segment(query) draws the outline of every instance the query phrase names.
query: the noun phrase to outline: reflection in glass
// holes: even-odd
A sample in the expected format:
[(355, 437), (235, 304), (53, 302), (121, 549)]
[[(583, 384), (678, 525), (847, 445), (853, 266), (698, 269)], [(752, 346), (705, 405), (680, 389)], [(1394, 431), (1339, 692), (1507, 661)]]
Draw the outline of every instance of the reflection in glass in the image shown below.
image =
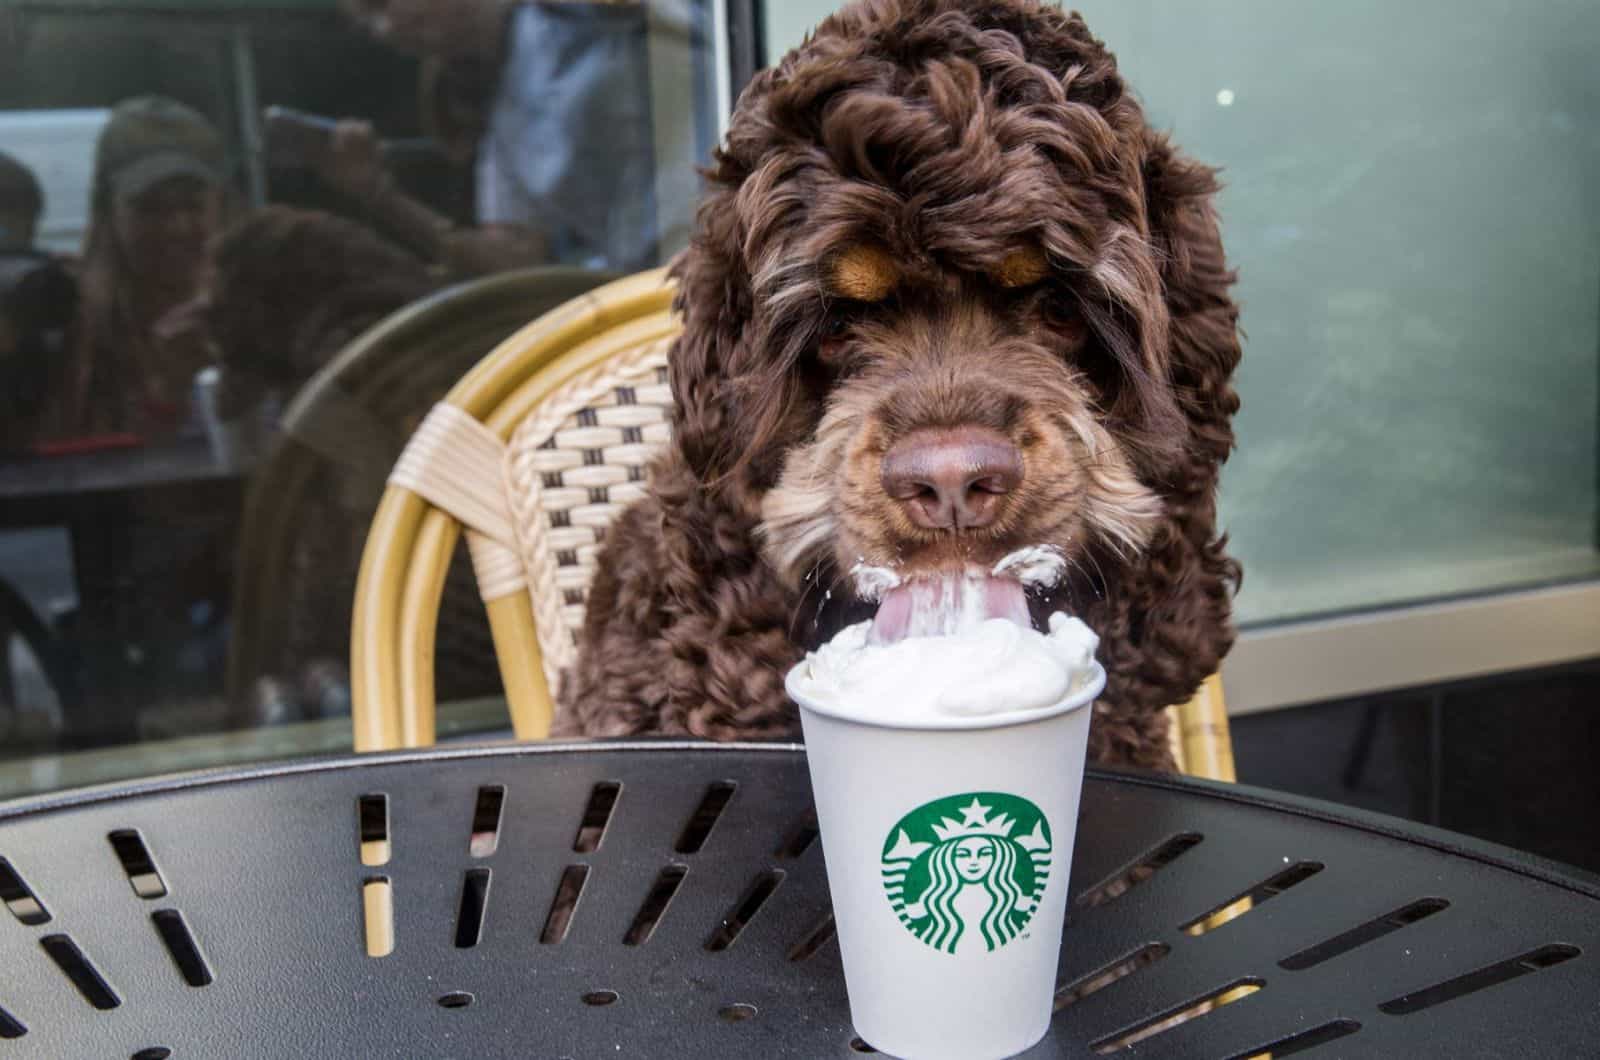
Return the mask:
[[(0, 756), (69, 751), (66, 757), (0, 764), (0, 794), (243, 758), (349, 747), (349, 605), (367, 527), (393, 461), (426, 410), (488, 350), (530, 320), (614, 276), (661, 263), (685, 244), (716, 126), (709, 2), (511, 3), (500, 0), (349, 0), (339, 5), (183, 5), (30, 6), (0, 15), (0, 600)], [(438, 670), (442, 733), (503, 723), (498, 674), (471, 572), (459, 562), (446, 581)]]

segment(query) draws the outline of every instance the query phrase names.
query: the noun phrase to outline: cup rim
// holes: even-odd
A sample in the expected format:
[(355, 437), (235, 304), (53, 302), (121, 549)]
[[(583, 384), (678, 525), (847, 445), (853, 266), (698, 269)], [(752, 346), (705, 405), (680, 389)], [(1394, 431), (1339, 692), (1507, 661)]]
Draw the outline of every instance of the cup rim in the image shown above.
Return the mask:
[(1046, 707), (988, 715), (960, 715), (926, 719), (868, 718), (830, 704), (822, 704), (797, 689), (801, 672), (808, 660), (803, 660), (790, 669), (785, 678), (785, 690), (803, 711), (837, 720), (874, 728), (920, 731), (964, 731), (997, 729), (1017, 726), (1067, 713), (1091, 705), (1103, 689), (1106, 682), (1106, 671), (1098, 660), (1092, 660), (1093, 669), (1087, 683), (1058, 702)]

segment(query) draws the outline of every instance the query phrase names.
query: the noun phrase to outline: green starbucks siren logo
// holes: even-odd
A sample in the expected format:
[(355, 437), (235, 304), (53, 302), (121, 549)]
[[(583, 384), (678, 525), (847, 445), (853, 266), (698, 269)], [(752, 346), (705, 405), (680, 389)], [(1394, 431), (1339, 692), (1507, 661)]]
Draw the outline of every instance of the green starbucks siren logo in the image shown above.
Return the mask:
[(1050, 827), (1036, 805), (1022, 798), (1004, 793), (978, 792), (945, 797), (922, 805), (903, 817), (887, 836), (881, 859), (882, 881), (891, 906), (905, 927), (920, 940), (945, 953), (992, 951), (1014, 939), (1031, 920), (1046, 890), (1053, 849)]

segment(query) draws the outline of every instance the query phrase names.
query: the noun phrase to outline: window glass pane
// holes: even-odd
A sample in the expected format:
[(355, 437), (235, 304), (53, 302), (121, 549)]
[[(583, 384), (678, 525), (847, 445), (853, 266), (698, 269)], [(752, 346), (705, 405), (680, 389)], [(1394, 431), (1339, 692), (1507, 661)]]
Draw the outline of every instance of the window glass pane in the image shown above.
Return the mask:
[[(350, 610), (366, 532), (400, 448), (432, 405), (481, 358), (525, 323), (613, 278), (661, 264), (686, 244), (717, 123), (711, 0), (114, 0), (43, 0), (0, 8), (0, 794), (239, 760), (350, 748)], [(483, 606), (462, 547), (444, 580), (436, 672), (441, 735), (510, 727)]]
[[(1316, 4), (1234, 0), (1182, 6), (1148, 0), (1081, 0), (1073, 5), (1114, 52), (1157, 126), (1193, 155), (1223, 169), (1222, 219), (1248, 339), (1239, 374), (1238, 449), (1223, 477), (1222, 514), (1246, 573), (1237, 615), (1255, 623), (1597, 575), (1597, 387), (1600, 381), (1600, 74), (1592, 46), (1600, 36), (1600, 5), (1574, 0)], [(835, 4), (802, 3), (767, 6), (767, 48), (776, 57)]]
[(1223, 513), (1247, 572), (1239, 617), (1260, 621), (1596, 574), (1597, 384), (1600, 376), (1600, 78), (1591, 43), (1600, 37), (1600, 6), (1575, 2), (1310, 5), (1234, 0), (1185, 12), (1180, 35), (1165, 4), (1088, 2), (1080, 6), (1145, 98), (1154, 121), (1195, 154), (1224, 168), (1223, 216), (1228, 250), (1238, 266), (1247, 340), (1240, 376), (1239, 448), (1224, 478)]

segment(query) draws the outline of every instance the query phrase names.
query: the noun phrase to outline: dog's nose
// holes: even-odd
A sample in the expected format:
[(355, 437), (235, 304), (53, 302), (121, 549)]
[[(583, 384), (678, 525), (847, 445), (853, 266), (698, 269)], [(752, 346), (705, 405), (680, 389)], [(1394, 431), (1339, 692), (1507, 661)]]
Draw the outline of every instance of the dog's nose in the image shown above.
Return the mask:
[(927, 429), (914, 432), (893, 445), (882, 460), (881, 485), (889, 497), (900, 503), (913, 522), (926, 529), (974, 529), (988, 526), (997, 518), (1004, 495), (1016, 489), (1024, 478), (1021, 453), (1003, 434), (984, 428), (964, 427), (948, 429)]

